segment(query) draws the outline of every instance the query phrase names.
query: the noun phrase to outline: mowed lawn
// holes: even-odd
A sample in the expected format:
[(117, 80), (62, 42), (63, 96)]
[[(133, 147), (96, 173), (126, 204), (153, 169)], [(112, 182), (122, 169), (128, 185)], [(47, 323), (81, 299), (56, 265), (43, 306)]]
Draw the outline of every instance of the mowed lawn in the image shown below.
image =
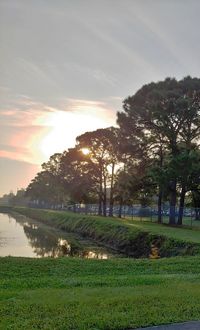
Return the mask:
[(71, 258), (51, 259), (8, 258), (0, 258), (0, 329), (42, 329), (91, 330), (127, 329), (145, 326), (200, 319), (200, 257), (182, 257), (154, 260), (115, 259), (111, 260), (88, 260)]
[(166, 236), (170, 238), (196, 243), (200, 243), (200, 221), (196, 221), (190, 229), (189, 224), (189, 219), (187, 223), (189, 225), (187, 226), (179, 227), (175, 227), (169, 226), (166, 224), (159, 224), (155, 222), (151, 222), (150, 220), (145, 220), (143, 217), (142, 222), (139, 218), (137, 219), (133, 219), (133, 220), (124, 218), (126, 219), (124, 219), (120, 220), (127, 224), (138, 229), (149, 232), (149, 233), (158, 234)]

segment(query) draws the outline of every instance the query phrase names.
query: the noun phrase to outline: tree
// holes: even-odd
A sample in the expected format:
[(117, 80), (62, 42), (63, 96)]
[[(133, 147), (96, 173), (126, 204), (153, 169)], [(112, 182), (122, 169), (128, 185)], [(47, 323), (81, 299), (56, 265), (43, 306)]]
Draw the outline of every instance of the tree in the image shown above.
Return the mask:
[(65, 199), (65, 194), (62, 183), (62, 179), (60, 167), (60, 163), (62, 155), (61, 153), (56, 153), (50, 157), (48, 162), (42, 164), (42, 171), (38, 173), (28, 186), (25, 193), (33, 199), (38, 200), (40, 204), (45, 203), (54, 207), (63, 203)]
[(195, 185), (195, 187), (193, 187), (192, 194), (192, 206), (194, 207), (195, 211), (195, 220), (200, 220), (200, 185)]
[(46, 171), (40, 171), (35, 177), (28, 186), (26, 190), (26, 195), (30, 197), (32, 201), (33, 200), (37, 201), (38, 205), (43, 206), (41, 205), (45, 205), (49, 207), (52, 206), (56, 206), (56, 204), (60, 204), (63, 200), (63, 196), (60, 192), (60, 186), (56, 180), (55, 182), (55, 178), (50, 172)]
[(87, 132), (77, 138), (77, 148), (82, 149), (88, 148), (89, 152), (89, 156), (94, 168), (94, 172), (96, 175), (96, 182), (98, 186), (99, 206), (99, 215), (103, 213), (106, 217), (107, 211), (107, 197), (108, 187), (110, 190), (110, 196), (109, 215), (112, 216), (113, 214), (114, 192), (114, 184), (116, 176), (117, 167), (120, 163), (119, 140), (119, 128), (110, 127), (105, 129), (99, 129), (95, 131), (91, 132)]
[[(166, 143), (168, 151), (173, 158), (177, 157), (179, 152), (178, 145), (190, 136), (190, 142), (194, 142), (199, 137), (200, 121), (200, 79), (187, 77), (180, 81), (168, 78), (164, 81), (156, 83), (151, 83), (142, 87), (136, 94), (126, 99), (123, 104), (124, 112), (118, 113), (118, 122), (120, 126), (125, 131), (127, 127), (129, 133), (132, 129), (132, 135), (135, 134), (140, 140), (143, 135), (148, 140), (149, 138), (161, 136)], [(170, 209), (169, 224), (175, 224), (175, 212), (177, 197), (177, 177), (173, 175), (170, 179)]]
[(69, 196), (71, 201), (76, 202), (90, 202), (95, 200), (96, 196), (96, 181), (95, 183), (96, 173), (97, 169), (91, 161), (89, 155), (85, 155), (79, 148), (71, 148), (63, 153), (60, 162), (60, 167), (62, 180), (62, 184), (66, 192)]
[(178, 179), (178, 182), (180, 186), (180, 198), (179, 205), (178, 220), (177, 224), (182, 226), (183, 210), (184, 210), (185, 198), (187, 192), (195, 189), (195, 186), (199, 185), (200, 181), (200, 153), (198, 149), (194, 146), (193, 145), (193, 149), (189, 150), (186, 148), (181, 151), (174, 161), (173, 168), (174, 166), (174, 170), (177, 174), (176, 175)]
[(29, 201), (29, 199), (27, 198), (25, 189), (18, 189), (16, 194), (12, 196), (10, 200), (10, 204), (13, 206), (27, 206)]
[(14, 199), (15, 195), (12, 191), (8, 194), (4, 194), (0, 199), (0, 205), (2, 205), (7, 206), (12, 205), (13, 197)]

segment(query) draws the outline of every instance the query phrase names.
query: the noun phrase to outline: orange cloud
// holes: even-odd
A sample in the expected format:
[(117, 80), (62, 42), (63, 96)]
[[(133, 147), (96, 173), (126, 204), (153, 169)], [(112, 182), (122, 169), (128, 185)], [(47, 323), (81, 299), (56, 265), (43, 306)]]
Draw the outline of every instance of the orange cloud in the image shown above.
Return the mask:
[[(10, 136), (6, 143), (15, 150), (1, 150), (0, 157), (6, 157), (11, 159), (22, 160), (34, 164), (40, 164), (48, 159), (54, 152), (62, 152), (68, 148), (73, 147), (77, 136), (87, 131), (91, 131), (100, 128), (104, 128), (115, 124), (115, 112), (103, 102), (97, 101), (74, 99), (67, 99), (58, 107), (52, 107), (48, 105), (37, 102), (23, 96), (17, 103), (15, 108), (6, 110), (1, 113), (4, 120), (4, 125), (7, 125)], [(12, 114), (12, 121), (9, 119)], [(8, 131), (4, 133), (8, 136)]]

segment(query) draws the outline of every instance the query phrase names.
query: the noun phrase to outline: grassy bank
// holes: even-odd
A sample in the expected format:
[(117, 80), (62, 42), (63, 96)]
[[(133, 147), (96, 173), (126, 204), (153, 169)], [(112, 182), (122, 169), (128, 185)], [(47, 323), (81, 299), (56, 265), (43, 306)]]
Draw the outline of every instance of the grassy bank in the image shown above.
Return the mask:
[(177, 257), (168, 259), (152, 260), (119, 259), (107, 260), (89, 260), (65, 258), (59, 259), (0, 258), (0, 329), (10, 329), (19, 330), (23, 329), (90, 330), (118, 330), (134, 328), (141, 326), (145, 326), (200, 319), (200, 257)]
[[(152, 246), (157, 246), (159, 256), (166, 257), (180, 255), (194, 255), (200, 253), (200, 232), (195, 230), (175, 228), (154, 224), (148, 224), (113, 218), (108, 218), (82, 215), (69, 212), (42, 210), (37, 209), (19, 208), (17, 207), (13, 209), (15, 211), (60, 229), (77, 233), (89, 238), (91, 238), (105, 245), (107, 245), (125, 254), (136, 258), (143, 257), (148, 257), (152, 252)], [(190, 239), (185, 239), (185, 237), (190, 233)], [(194, 241), (193, 238), (193, 234), (194, 232)]]
[(142, 220), (144, 221), (140, 221), (140, 219), (136, 219), (131, 220), (129, 219), (125, 219), (125, 223), (126, 221), (130, 226), (137, 227), (138, 229), (150, 232), (154, 234), (159, 234), (178, 240), (182, 240), (188, 242), (199, 243), (200, 245), (200, 227), (198, 223), (193, 227), (186, 226), (178, 227), (170, 226), (167, 224), (160, 224), (153, 222)]

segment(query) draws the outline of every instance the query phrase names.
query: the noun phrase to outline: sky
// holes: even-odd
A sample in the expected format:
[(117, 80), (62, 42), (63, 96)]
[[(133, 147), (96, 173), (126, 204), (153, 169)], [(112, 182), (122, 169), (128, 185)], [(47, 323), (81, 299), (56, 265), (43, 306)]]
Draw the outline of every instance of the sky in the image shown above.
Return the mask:
[(56, 152), (62, 152), (68, 148), (74, 146), (76, 137), (84, 132), (116, 125), (116, 111), (122, 111), (122, 102), (128, 95), (132, 95), (144, 84), (165, 79), (167, 77), (174, 77), (180, 79), (187, 75), (200, 77), (200, 0), (48, 0), (0, 0), (0, 167), (0, 195), (26, 187), (30, 181), (41, 168), (40, 165)]

